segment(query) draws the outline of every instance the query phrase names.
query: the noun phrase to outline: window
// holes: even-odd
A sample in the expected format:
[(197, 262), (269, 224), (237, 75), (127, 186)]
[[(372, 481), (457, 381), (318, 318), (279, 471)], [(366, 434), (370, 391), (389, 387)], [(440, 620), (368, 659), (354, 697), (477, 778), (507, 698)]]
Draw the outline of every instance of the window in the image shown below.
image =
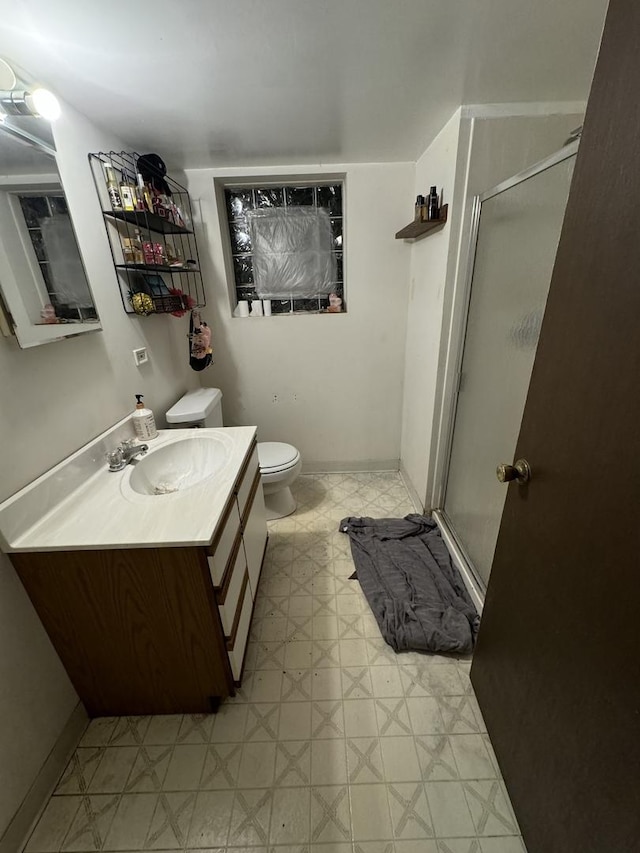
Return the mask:
[(237, 301), (271, 298), (272, 314), (313, 313), (328, 313), (331, 304), (336, 305), (334, 294), (342, 301), (341, 310), (345, 311), (343, 263), (344, 242), (343, 233), (343, 185), (341, 181), (315, 182), (225, 186), (225, 200)]
[(60, 192), (41, 192), (18, 195), (20, 207), (39, 269), (50, 303), (54, 307), (56, 317), (69, 321), (90, 321), (98, 318), (77, 246), (64, 194)]

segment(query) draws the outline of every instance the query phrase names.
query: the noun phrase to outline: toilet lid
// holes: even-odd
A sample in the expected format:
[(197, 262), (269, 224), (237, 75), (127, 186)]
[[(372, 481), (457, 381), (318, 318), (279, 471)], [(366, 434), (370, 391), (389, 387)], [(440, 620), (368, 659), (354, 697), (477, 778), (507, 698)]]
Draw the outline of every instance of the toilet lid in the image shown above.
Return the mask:
[(259, 442), (258, 447), (259, 464), (261, 471), (267, 473), (271, 471), (275, 471), (291, 466), (296, 463), (299, 457), (299, 452), (295, 447), (289, 444), (280, 442)]

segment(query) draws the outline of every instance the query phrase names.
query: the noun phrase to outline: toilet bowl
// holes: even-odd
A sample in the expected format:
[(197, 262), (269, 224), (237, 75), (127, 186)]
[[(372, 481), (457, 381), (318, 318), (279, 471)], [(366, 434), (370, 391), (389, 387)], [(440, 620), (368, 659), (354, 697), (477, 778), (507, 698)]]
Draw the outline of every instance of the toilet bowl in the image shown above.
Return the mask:
[[(272, 520), (289, 515), (295, 511), (296, 503), (291, 490), (291, 486), (299, 474), (302, 463), (299, 451), (292, 445), (281, 442), (258, 442), (258, 453), (267, 519)], [(214, 428), (223, 426), (222, 408), (222, 392), (217, 388), (199, 388), (184, 395), (166, 413), (166, 419), (169, 427), (180, 428), (199, 427)]]
[(299, 451), (292, 445), (280, 442), (259, 442), (258, 447), (258, 455), (264, 494), (267, 519), (271, 520), (284, 517), (294, 512), (296, 508), (296, 502), (290, 488), (300, 472), (302, 463)]

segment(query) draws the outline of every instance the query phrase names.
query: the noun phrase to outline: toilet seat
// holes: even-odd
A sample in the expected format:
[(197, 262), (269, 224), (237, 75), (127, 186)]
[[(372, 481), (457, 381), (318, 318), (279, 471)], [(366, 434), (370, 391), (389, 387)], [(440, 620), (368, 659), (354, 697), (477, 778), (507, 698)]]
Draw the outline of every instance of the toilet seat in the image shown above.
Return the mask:
[(288, 471), (297, 465), (300, 460), (300, 455), (298, 450), (293, 446), (289, 444), (281, 442), (258, 442), (258, 453), (260, 470), (263, 475), (275, 474)]

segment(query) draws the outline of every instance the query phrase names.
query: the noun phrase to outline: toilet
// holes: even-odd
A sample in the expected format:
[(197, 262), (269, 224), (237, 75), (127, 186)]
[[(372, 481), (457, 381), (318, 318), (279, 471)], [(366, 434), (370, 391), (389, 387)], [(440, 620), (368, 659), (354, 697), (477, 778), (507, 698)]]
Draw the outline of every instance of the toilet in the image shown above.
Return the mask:
[[(302, 465), (300, 453), (294, 446), (283, 442), (258, 442), (258, 455), (264, 494), (267, 519), (272, 520), (284, 517), (294, 512), (296, 508), (296, 503), (291, 490), (291, 486), (299, 474)], [(175, 428), (203, 427), (214, 428), (223, 427), (222, 404), (222, 394), (219, 388), (200, 388), (184, 394), (166, 413), (166, 419), (169, 426)]]

